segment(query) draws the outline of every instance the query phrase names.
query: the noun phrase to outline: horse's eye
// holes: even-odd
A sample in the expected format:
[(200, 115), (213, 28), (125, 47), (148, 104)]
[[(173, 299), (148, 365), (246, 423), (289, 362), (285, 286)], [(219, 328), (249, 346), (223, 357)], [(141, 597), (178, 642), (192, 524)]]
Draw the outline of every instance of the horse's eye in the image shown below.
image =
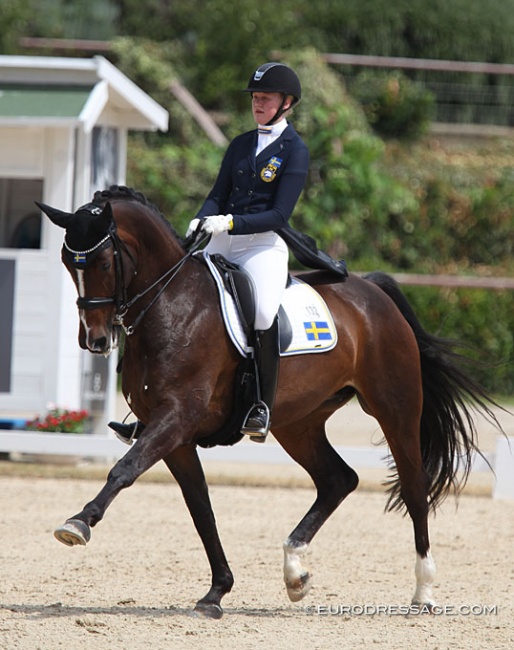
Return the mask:
[(106, 261), (101, 263), (101, 270), (104, 271), (109, 271), (111, 268), (111, 263), (110, 261)]

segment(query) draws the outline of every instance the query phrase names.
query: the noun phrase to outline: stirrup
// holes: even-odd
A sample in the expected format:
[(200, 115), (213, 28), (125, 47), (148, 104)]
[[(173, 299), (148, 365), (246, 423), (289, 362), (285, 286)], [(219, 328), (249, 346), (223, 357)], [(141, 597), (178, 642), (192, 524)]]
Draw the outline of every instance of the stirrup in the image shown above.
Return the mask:
[(264, 402), (260, 401), (252, 406), (245, 417), (243, 426), (241, 428), (241, 433), (245, 435), (249, 435), (251, 439), (256, 442), (264, 442), (269, 432), (270, 422), (270, 412), (268, 407)]

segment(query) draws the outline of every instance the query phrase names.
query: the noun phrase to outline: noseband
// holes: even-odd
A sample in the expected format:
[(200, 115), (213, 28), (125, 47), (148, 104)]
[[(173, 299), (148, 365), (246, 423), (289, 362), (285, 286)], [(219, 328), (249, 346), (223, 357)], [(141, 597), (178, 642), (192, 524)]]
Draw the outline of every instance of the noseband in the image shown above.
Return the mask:
[[(100, 252), (111, 246), (113, 247), (113, 255), (115, 266), (115, 294), (110, 297), (79, 297), (76, 302), (78, 308), (84, 310), (92, 310), (110, 305), (115, 305), (116, 311), (113, 321), (114, 326), (121, 326), (127, 335), (131, 335), (147, 313), (177, 274), (187, 260), (211, 235), (200, 237), (198, 241), (193, 241), (184, 257), (180, 259), (177, 263), (143, 291), (137, 294), (129, 300), (127, 294), (127, 288), (123, 263), (122, 252), (126, 253), (131, 261), (137, 274), (136, 262), (125, 244), (120, 238), (117, 232), (116, 224), (112, 222), (107, 234), (103, 239), (90, 249), (82, 251), (77, 251), (70, 248), (64, 238), (64, 252), (70, 263), (77, 269), (84, 269), (91, 264)], [(129, 326), (125, 326), (124, 318), (129, 309), (140, 299), (159, 285), (163, 280), (167, 280), (153, 298), (141, 311)]]

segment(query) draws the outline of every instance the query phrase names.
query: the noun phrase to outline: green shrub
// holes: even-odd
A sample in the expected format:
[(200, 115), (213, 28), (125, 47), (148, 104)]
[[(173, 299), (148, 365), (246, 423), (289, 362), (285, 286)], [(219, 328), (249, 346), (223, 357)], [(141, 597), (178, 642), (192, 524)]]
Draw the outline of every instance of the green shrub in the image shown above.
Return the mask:
[(172, 224), (179, 234), (185, 234), (187, 226), (200, 208), (212, 186), (220, 165), (223, 152), (220, 148), (208, 142), (189, 148), (168, 144), (159, 148), (151, 148), (147, 146), (145, 137), (141, 135), (131, 136), (127, 173), (127, 183), (143, 192), (152, 203), (156, 205)]
[(435, 108), (435, 100), (433, 94), (425, 88), (409, 80), (406, 76), (399, 72), (385, 73), (368, 72), (358, 74), (356, 79), (349, 87), (350, 92), (361, 104), (368, 121), (376, 133), (386, 138), (395, 138), (405, 140), (414, 140), (426, 133), (433, 117)]
[(463, 354), (477, 363), (470, 365), (469, 371), (472, 377), (493, 394), (502, 395), (513, 395), (514, 388), (514, 315), (512, 290), (458, 289), (427, 287), (405, 286), (401, 289), (407, 296), (418, 317), (427, 331), (459, 342), (466, 346), (462, 350)]

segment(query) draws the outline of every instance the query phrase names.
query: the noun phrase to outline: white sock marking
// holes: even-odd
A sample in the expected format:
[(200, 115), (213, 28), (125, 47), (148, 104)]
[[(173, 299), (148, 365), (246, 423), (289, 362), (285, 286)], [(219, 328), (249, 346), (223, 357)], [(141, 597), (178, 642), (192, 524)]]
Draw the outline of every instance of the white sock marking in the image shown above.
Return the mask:
[(416, 583), (416, 589), (412, 601), (414, 603), (434, 605), (435, 601), (433, 600), (432, 589), (436, 571), (435, 563), (429, 550), (426, 557), (422, 559), (417, 553), (415, 569)]
[(302, 559), (308, 549), (308, 544), (303, 544), (300, 546), (292, 545), (289, 538), (283, 543), (284, 557), (284, 580), (287, 582), (293, 582), (301, 577), (305, 572), (302, 566)]

